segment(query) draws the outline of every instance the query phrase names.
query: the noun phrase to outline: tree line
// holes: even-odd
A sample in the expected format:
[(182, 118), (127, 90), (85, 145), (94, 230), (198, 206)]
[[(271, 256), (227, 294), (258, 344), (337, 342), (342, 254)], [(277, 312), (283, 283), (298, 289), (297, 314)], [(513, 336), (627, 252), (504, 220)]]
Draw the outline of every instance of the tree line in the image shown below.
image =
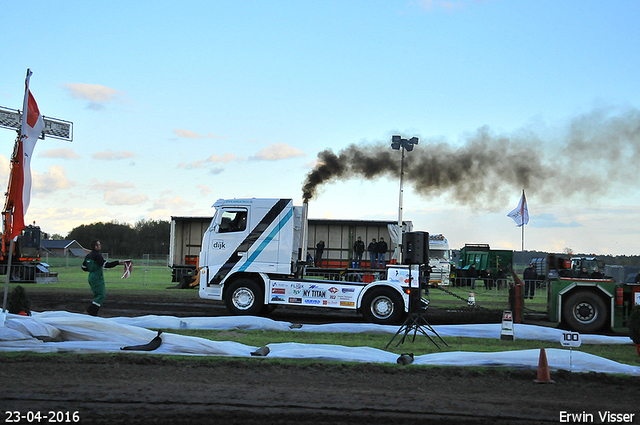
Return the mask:
[[(132, 225), (115, 221), (105, 223), (101, 222), (79, 226), (71, 230), (64, 239), (75, 240), (89, 250), (91, 241), (96, 239), (102, 242), (102, 251), (109, 253), (111, 257), (120, 256), (139, 258), (144, 254), (165, 255), (169, 254), (170, 236), (170, 222), (165, 220), (147, 220), (143, 219)], [(62, 239), (60, 235), (52, 235), (52, 239)]]

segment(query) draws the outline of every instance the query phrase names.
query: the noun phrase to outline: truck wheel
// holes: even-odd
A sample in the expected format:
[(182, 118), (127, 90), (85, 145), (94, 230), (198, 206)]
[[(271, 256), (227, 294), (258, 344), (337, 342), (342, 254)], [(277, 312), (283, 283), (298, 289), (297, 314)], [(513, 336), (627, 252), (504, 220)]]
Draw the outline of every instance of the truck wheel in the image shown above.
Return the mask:
[(607, 321), (607, 308), (605, 303), (601, 297), (589, 291), (579, 291), (571, 294), (567, 299), (563, 306), (563, 314), (566, 324), (574, 331), (584, 333), (595, 332), (603, 328)]
[(375, 288), (368, 291), (363, 298), (361, 308), (363, 317), (369, 322), (380, 324), (393, 324), (398, 323), (404, 314), (404, 303), (401, 295), (392, 289), (380, 288)]
[(237, 315), (259, 315), (263, 306), (263, 298), (262, 291), (257, 283), (248, 279), (241, 279), (232, 283), (227, 289), (225, 293), (225, 305), (230, 312)]

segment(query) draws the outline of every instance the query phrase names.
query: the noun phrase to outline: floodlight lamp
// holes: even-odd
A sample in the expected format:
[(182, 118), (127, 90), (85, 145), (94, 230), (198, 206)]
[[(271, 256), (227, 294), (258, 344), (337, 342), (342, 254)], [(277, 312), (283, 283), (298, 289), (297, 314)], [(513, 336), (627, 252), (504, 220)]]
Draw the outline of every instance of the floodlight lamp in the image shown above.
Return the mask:
[(411, 152), (413, 149), (414, 145), (410, 143), (405, 143), (407, 144), (403, 144), (407, 152)]
[(420, 140), (416, 137), (412, 137), (409, 141), (409, 143), (413, 145), (417, 145), (419, 141)]
[(392, 149), (396, 150), (400, 150), (401, 144), (401, 136), (394, 135), (393, 137), (392, 135), (392, 140), (391, 145)]

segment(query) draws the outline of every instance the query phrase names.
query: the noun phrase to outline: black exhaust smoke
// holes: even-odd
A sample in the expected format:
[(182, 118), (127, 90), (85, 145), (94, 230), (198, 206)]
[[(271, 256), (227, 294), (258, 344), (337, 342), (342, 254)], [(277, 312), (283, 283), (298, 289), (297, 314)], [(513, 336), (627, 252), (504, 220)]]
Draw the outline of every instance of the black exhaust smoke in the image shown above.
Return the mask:
[[(425, 197), (438, 196), (444, 193), (454, 201), (474, 207), (490, 209), (504, 206), (504, 202), (525, 188), (530, 195), (536, 195), (542, 202), (555, 201), (562, 198), (583, 195), (586, 199), (603, 194), (614, 186), (633, 182), (635, 187), (640, 180), (635, 170), (640, 156), (640, 112), (634, 109), (615, 116), (608, 111), (600, 110), (574, 118), (564, 129), (544, 132), (551, 134), (548, 141), (530, 131), (521, 131), (509, 136), (496, 136), (486, 127), (482, 127), (474, 134), (466, 137), (460, 145), (454, 145), (435, 139), (421, 139), (420, 145), (411, 152), (405, 154), (405, 181), (412, 185), (416, 192)], [(351, 145), (336, 154), (330, 148), (318, 153), (317, 166), (308, 173), (303, 188), (303, 198), (306, 202), (314, 196), (322, 184), (356, 178), (375, 179), (382, 177), (398, 178), (400, 171), (399, 153), (390, 148), (389, 141), (371, 145)]]

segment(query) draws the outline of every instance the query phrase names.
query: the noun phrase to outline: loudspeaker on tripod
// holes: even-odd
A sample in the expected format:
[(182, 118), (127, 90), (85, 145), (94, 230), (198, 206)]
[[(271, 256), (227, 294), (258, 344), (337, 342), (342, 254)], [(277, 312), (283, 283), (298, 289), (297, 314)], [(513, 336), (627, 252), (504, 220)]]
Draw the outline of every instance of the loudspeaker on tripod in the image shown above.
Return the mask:
[(408, 232), (403, 234), (403, 244), (402, 248), (403, 254), (403, 264), (428, 264), (429, 254), (429, 233), (419, 231), (417, 232)]

